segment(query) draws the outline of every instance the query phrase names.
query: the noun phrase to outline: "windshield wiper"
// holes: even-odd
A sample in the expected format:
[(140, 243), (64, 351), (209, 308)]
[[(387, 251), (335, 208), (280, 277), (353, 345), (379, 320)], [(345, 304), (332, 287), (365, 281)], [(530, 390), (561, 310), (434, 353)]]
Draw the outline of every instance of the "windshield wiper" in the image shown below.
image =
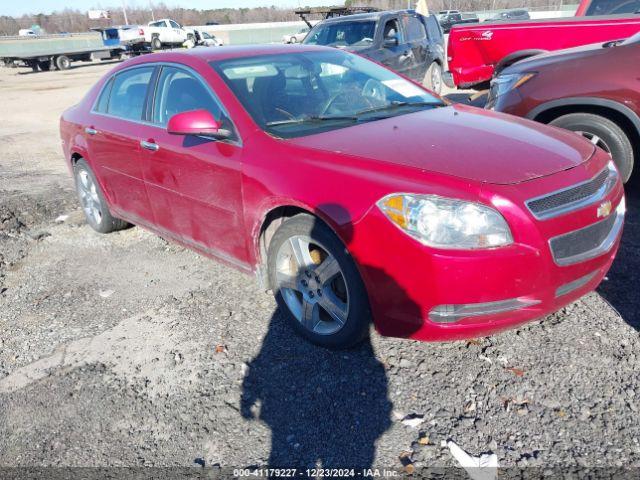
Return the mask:
[(265, 124), (268, 126), (274, 126), (295, 124), (308, 123), (312, 123), (330, 121), (358, 121), (358, 117), (354, 115), (337, 115), (331, 116), (317, 115), (312, 116), (307, 116), (300, 118), (275, 121), (269, 122)]
[(418, 107), (427, 106), (438, 107), (446, 105), (441, 102), (414, 102), (398, 101), (394, 101), (389, 104), (384, 106), (361, 110), (355, 113), (355, 115), (361, 115), (378, 112), (393, 110), (404, 107)]

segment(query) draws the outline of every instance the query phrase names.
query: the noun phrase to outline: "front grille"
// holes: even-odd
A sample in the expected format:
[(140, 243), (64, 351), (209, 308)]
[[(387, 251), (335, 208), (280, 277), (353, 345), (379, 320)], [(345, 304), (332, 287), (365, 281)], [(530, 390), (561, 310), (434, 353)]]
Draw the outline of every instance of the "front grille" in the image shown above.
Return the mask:
[(549, 241), (551, 249), (555, 262), (560, 266), (568, 265), (594, 258), (608, 251), (613, 245), (622, 225), (622, 221), (624, 214), (623, 209), (620, 208), (606, 219), (581, 229), (553, 238)]
[(611, 189), (615, 183), (617, 176), (617, 172), (611, 163), (606, 168), (589, 181), (540, 197), (527, 201), (527, 206), (533, 215), (539, 219), (546, 219), (554, 217), (594, 202), (606, 195)]

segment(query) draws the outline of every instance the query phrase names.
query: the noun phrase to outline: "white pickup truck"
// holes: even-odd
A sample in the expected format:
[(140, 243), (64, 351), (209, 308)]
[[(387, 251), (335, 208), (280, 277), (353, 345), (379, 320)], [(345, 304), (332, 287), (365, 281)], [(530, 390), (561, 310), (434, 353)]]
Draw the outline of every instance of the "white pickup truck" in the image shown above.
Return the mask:
[(194, 31), (190, 29), (186, 29), (172, 19), (162, 19), (161, 20), (150, 22), (146, 27), (142, 27), (144, 34), (146, 43), (150, 44), (153, 50), (157, 50), (161, 49), (165, 46), (181, 46), (186, 40), (195, 40)]

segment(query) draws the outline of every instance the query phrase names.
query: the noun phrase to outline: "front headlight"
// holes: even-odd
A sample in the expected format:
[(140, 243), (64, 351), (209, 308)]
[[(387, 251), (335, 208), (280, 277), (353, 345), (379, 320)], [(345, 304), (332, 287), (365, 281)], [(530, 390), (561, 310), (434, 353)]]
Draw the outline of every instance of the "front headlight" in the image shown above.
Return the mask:
[(489, 94), (485, 108), (492, 109), (495, 103), (497, 98), (520, 86), (532, 78), (536, 73), (519, 73), (517, 74), (505, 74), (499, 75), (491, 80)]
[(377, 205), (392, 222), (404, 231), (426, 245), (437, 248), (454, 249), (475, 249), (496, 247), (511, 244), (513, 240), (509, 227), (500, 213), (492, 208), (476, 203), (430, 195), (406, 194), (391, 194), (381, 199)]

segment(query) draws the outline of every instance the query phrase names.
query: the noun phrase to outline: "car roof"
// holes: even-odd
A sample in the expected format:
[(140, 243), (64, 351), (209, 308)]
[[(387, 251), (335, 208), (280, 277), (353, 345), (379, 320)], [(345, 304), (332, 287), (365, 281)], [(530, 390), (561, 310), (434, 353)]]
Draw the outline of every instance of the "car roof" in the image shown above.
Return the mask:
[(399, 14), (412, 14), (416, 12), (412, 10), (394, 10), (390, 11), (386, 11), (372, 12), (353, 14), (329, 18), (318, 23), (319, 24), (338, 23), (342, 22), (355, 21), (364, 21), (379, 20), (380, 18), (398, 15)]
[(140, 57), (131, 60), (139, 60), (131, 63), (138, 63), (173, 62), (181, 58), (197, 58), (207, 62), (238, 58), (289, 53), (316, 51), (331, 51), (335, 53), (336, 49), (329, 47), (312, 45), (266, 44), (264, 45), (250, 45), (228, 46), (219, 49), (197, 48), (187, 50), (183, 49), (170, 50)]

